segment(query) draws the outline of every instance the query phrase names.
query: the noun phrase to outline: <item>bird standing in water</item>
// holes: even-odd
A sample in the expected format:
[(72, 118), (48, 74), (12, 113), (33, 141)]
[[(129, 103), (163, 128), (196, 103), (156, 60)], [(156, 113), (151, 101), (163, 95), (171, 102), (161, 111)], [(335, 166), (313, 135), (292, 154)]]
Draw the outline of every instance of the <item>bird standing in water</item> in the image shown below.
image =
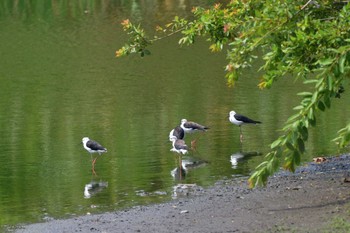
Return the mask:
[(245, 116), (238, 114), (234, 111), (230, 111), (229, 116), (229, 121), (234, 124), (239, 126), (240, 128), (240, 138), (241, 144), (243, 141), (243, 136), (241, 126), (244, 124), (259, 124), (262, 122), (254, 120), (253, 120)]
[(188, 152), (188, 147), (183, 139), (179, 139), (175, 136), (170, 136), (170, 138), (169, 138), (172, 142), (173, 148), (169, 151), (175, 152), (179, 154), (178, 161), (180, 172), (179, 174), (181, 178), (182, 176), (182, 155), (187, 154)]
[(95, 172), (94, 168), (97, 158), (99, 157), (97, 157), (94, 159), (92, 159), (92, 154), (94, 153), (98, 153), (100, 156), (102, 152), (103, 153), (107, 152), (107, 149), (105, 148), (97, 142), (89, 139), (88, 137), (84, 137), (82, 140), (83, 145), (86, 150), (90, 153), (92, 162), (92, 170), (94, 174)]
[[(209, 127), (201, 125), (195, 122), (188, 121), (185, 119), (183, 119), (182, 118), (180, 127), (183, 129), (185, 133), (193, 133), (199, 131), (205, 132), (205, 131), (209, 129)], [(195, 148), (196, 142), (198, 139), (198, 138), (192, 141), (191, 142), (191, 147), (194, 148)]]
[(173, 149), (172, 147), (171, 151), (184, 155), (182, 154), (187, 154), (188, 152), (188, 147), (185, 142), (185, 141), (181, 139), (177, 139), (177, 137), (175, 136), (173, 136), (169, 139), (172, 141)]

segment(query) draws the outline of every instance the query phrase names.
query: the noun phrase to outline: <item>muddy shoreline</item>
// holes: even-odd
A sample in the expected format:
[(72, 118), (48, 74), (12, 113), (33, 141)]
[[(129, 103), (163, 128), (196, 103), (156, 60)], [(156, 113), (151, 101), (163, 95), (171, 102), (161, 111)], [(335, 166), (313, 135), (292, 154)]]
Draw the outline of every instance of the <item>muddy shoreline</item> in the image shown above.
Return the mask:
[(296, 174), (282, 171), (270, 178), (267, 186), (262, 188), (248, 189), (246, 180), (224, 180), (207, 189), (201, 190), (199, 194), (192, 195), (165, 203), (146, 206), (138, 206), (130, 209), (102, 214), (90, 215), (21, 226), (17, 226), (14, 232), (22, 233), (53, 232), (57, 233), (62, 232), (153, 232), (332, 232), (334, 227), (334, 221), (340, 219), (350, 223), (350, 155), (343, 155), (329, 158), (325, 162), (319, 163), (311, 162), (297, 169)]

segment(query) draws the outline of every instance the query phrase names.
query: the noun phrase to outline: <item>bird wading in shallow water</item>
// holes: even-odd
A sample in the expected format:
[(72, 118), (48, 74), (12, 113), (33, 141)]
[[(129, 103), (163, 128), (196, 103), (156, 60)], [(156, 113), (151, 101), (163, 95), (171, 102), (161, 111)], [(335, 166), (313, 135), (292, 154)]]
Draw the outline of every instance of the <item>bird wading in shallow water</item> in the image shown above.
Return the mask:
[(179, 154), (178, 163), (180, 173), (180, 177), (182, 177), (182, 155), (187, 154), (188, 152), (188, 147), (185, 142), (184, 140), (180, 139), (179, 140), (176, 136), (172, 136), (169, 138), (172, 142), (173, 148), (169, 151), (175, 152)]
[(188, 152), (188, 147), (185, 142), (185, 141), (181, 139), (177, 139), (177, 137), (175, 136), (173, 136), (169, 139), (171, 139), (173, 147), (170, 151), (178, 153), (184, 155), (182, 154), (187, 154)]
[(181, 122), (181, 126), (180, 124), (181, 128), (186, 132), (184, 133), (192, 133), (198, 131), (205, 131), (210, 128), (199, 124), (195, 122), (187, 121), (186, 119), (182, 119)]
[(254, 120), (253, 120), (245, 116), (238, 114), (234, 111), (230, 111), (229, 116), (229, 121), (234, 124), (239, 126), (240, 128), (240, 138), (241, 144), (243, 141), (243, 136), (241, 126), (245, 124), (259, 124), (262, 122)]
[[(185, 119), (183, 119), (182, 118), (180, 127), (184, 130), (185, 133), (193, 133), (199, 131), (205, 132), (205, 131), (209, 129), (209, 127), (201, 125), (195, 122), (188, 121)], [(192, 148), (195, 148), (196, 142), (198, 138), (194, 140), (191, 143)]]
[(86, 150), (90, 153), (92, 162), (92, 170), (95, 175), (94, 165), (95, 166), (96, 161), (98, 157), (97, 157), (94, 159), (92, 159), (92, 154), (94, 153), (98, 153), (100, 156), (102, 152), (103, 153), (107, 152), (107, 149), (105, 148), (97, 142), (89, 139), (88, 137), (84, 137), (82, 140), (83, 145)]

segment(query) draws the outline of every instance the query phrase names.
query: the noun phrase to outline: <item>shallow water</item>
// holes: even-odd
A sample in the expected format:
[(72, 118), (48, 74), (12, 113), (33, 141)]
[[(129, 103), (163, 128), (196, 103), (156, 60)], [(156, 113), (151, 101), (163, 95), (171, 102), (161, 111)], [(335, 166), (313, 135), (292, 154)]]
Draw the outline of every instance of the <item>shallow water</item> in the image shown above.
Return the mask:
[[(113, 54), (127, 39), (119, 23), (126, 18), (142, 22), (148, 28), (171, 20), (174, 15), (188, 16), (193, 5), (205, 5), (206, 1), (149, 1), (145, 4), (137, 1), (53, 1), (49, 2), (42, 0), (35, 3), (4, 1), (0, 4), (0, 48), (2, 60), (0, 71), (1, 88), (0, 95), (0, 144), (1, 156), (0, 183), (0, 225), (7, 225), (39, 221), (116, 209), (168, 200), (173, 197), (173, 187), (180, 183), (195, 183), (201, 186), (207, 186), (224, 177), (246, 176), (260, 163), (271, 142), (279, 135), (279, 131), (299, 100), (295, 94), (303, 88), (299, 81), (288, 78), (282, 79), (270, 90), (261, 91), (256, 87), (259, 81), (258, 64), (247, 71), (234, 88), (228, 88), (224, 79), (225, 54), (213, 54), (208, 51), (209, 46), (203, 39), (191, 47), (177, 47), (178, 37), (160, 42), (150, 47), (152, 55), (144, 58), (133, 56), (117, 59)], [(312, 130), (304, 161), (316, 155), (336, 153), (336, 146), (330, 141), (347, 121), (349, 114), (349, 97), (345, 94), (340, 100), (334, 100), (333, 109), (318, 119), (319, 130)], [(170, 150), (171, 144), (168, 140), (169, 131), (181, 122), (182, 117), (211, 127), (206, 133), (185, 136), (187, 144), (198, 137), (197, 151), (184, 158), (201, 162), (199, 167), (190, 169), (180, 181), (170, 173), (177, 167), (177, 157)], [(109, 150), (97, 160), (96, 175), (92, 175), (90, 155), (85, 151), (80, 143), (84, 135), (97, 140)], [(244, 142), (241, 147), (239, 140), (239, 129), (228, 122), (228, 112), (232, 109), (264, 123), (260, 125), (243, 127)], [(94, 192), (88, 189), (90, 184), (95, 186)]]

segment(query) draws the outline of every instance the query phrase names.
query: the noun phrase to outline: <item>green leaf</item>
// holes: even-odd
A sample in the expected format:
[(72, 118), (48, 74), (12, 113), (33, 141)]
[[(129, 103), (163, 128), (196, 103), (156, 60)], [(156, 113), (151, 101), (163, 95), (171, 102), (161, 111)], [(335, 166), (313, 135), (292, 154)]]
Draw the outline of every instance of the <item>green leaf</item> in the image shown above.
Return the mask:
[(274, 154), (273, 152), (270, 152), (266, 154), (264, 158), (267, 160), (271, 160), (273, 158)]
[(328, 94), (327, 97), (325, 94), (324, 99), (324, 103), (328, 109), (329, 108), (331, 107), (331, 100)]
[(339, 72), (343, 74), (344, 72), (344, 66), (346, 59), (346, 54), (344, 54), (340, 57), (339, 62)]
[(280, 163), (279, 159), (275, 158), (271, 161), (272, 165), (272, 173), (278, 170), (280, 165)]
[(334, 77), (338, 78), (341, 74), (340, 69), (339, 71), (339, 66), (334, 66), (333, 73)]
[(301, 92), (296, 94), (299, 96), (302, 96), (307, 97), (312, 96), (313, 93), (309, 92)]
[(295, 110), (299, 110), (304, 109), (304, 106), (300, 105), (297, 106), (292, 109)]
[[(295, 129), (296, 128), (298, 128), (294, 126), (294, 130), (291, 132), (290, 137), (290, 139), (289, 137), (291, 143), (294, 144), (295, 144), (298, 138), (299, 138), (299, 134), (298, 133)], [(298, 122), (296, 122), (295, 124), (297, 127), (298, 123)]]
[(288, 155), (285, 159), (285, 164), (284, 162), (283, 168), (292, 172), (294, 172), (295, 169), (294, 164), (293, 157), (292, 155)]
[(295, 149), (293, 145), (292, 146), (292, 142), (291, 144), (288, 140), (288, 142), (286, 142), (286, 146), (289, 150), (294, 151)]
[(319, 81), (316, 79), (307, 79), (302, 83), (307, 84), (311, 84), (316, 83)]
[(321, 101), (319, 101), (318, 104), (318, 109), (320, 109), (322, 111), (326, 110), (325, 109), (325, 104)]
[(328, 90), (332, 91), (333, 89), (334, 79), (330, 74), (329, 76), (328, 74), (327, 79)]
[(310, 120), (314, 119), (314, 113), (313, 108), (310, 108), (308, 114), (308, 119)]
[(265, 161), (261, 163), (256, 167), (256, 170), (260, 170), (265, 167), (266, 167), (266, 166), (268, 163), (268, 161)]
[(149, 50), (145, 49), (144, 52), (145, 55), (151, 55), (151, 52)]
[(301, 153), (304, 153), (305, 151), (305, 146), (304, 141), (300, 138), (299, 137), (297, 141), (298, 145), (298, 148)]
[(302, 128), (301, 126), (300, 132), (303, 140), (306, 141), (307, 141), (308, 137), (308, 130), (304, 125)]
[(294, 151), (293, 156), (293, 160), (295, 165), (300, 165), (301, 158), (301, 154), (297, 151)]
[(315, 103), (318, 97), (318, 92), (314, 92), (312, 96), (312, 100), (311, 98), (312, 103)]
[(276, 140), (271, 144), (270, 148), (273, 149), (277, 147), (278, 145), (279, 147), (282, 142), (282, 139), (280, 138)]
[(319, 64), (323, 66), (326, 66), (332, 64), (334, 60), (335, 59), (331, 57), (329, 58), (325, 58), (318, 61)]
[(309, 122), (311, 126), (315, 127), (316, 125), (316, 118), (312, 118), (314, 119), (309, 119)]
[(284, 131), (289, 131), (293, 126), (293, 125), (291, 122), (290, 124), (286, 124), (282, 129)]
[(299, 114), (295, 114), (293, 115), (287, 119), (287, 122), (289, 122), (293, 121), (301, 115)]

